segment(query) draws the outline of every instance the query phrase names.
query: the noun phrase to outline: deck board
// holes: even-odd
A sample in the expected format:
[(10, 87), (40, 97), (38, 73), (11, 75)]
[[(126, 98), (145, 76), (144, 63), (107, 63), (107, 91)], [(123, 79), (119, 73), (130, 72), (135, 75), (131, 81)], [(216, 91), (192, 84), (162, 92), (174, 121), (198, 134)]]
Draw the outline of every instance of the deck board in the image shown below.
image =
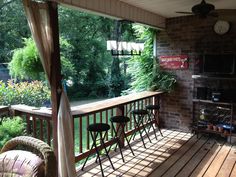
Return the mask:
[[(236, 150), (235, 146), (230, 145), (221, 140), (217, 140), (204, 136), (198, 138), (190, 133), (171, 130), (162, 130), (164, 137), (158, 136), (158, 140), (156, 140), (154, 135), (151, 135), (152, 144), (145, 138), (147, 149), (144, 148), (142, 143), (139, 139), (132, 142), (132, 149), (134, 150), (135, 156), (134, 157), (128, 148), (127, 148), (122, 151), (125, 158), (125, 162), (124, 164), (119, 153), (113, 153), (111, 158), (116, 170), (113, 170), (108, 160), (104, 159), (102, 163), (105, 176), (114, 177), (146, 177), (144, 176), (155, 177), (161, 176), (170, 177), (201, 177), (205, 176), (216, 177), (220, 177), (225, 176), (236, 177)], [(84, 172), (78, 169), (78, 176), (91, 177), (101, 176), (100, 167), (98, 164), (91, 164), (86, 167)]]
[[(178, 141), (181, 139), (175, 139), (173, 138), (166, 142), (165, 146), (159, 147), (157, 151), (155, 151), (147, 157), (146, 157), (144, 162), (146, 161), (145, 165), (143, 168), (139, 168), (139, 171), (136, 172), (135, 176), (146, 176), (154, 169), (159, 165), (162, 163), (161, 159), (170, 157), (174, 152), (173, 149), (171, 152), (171, 148), (173, 148), (177, 149), (181, 147), (184, 143), (186, 141)], [(189, 138), (188, 135), (189, 134), (183, 134), (178, 136), (182, 139), (186, 138)], [(142, 160), (140, 163), (143, 164)], [(157, 163), (154, 163), (155, 162)]]
[(152, 177), (157, 177), (161, 176), (168, 171), (169, 168), (171, 168), (171, 166), (175, 164), (178, 160), (179, 159), (199, 140), (195, 137), (197, 136), (195, 136), (193, 137), (188, 141), (187, 142), (184, 146), (179, 149), (167, 160), (158, 167), (158, 173), (153, 173), (149, 176)]
[(222, 146), (217, 143), (215, 143), (211, 149), (210, 149), (206, 155), (194, 170), (190, 176), (191, 177), (199, 177), (203, 176), (205, 172), (208, 168), (222, 147)]
[(236, 151), (235, 148), (231, 148), (229, 153), (228, 153), (227, 157), (224, 162), (222, 166), (217, 175), (217, 177), (229, 177), (231, 172), (229, 169), (233, 169), (234, 165), (235, 161), (236, 163), (236, 159), (235, 155)]
[(217, 155), (214, 160), (211, 164), (211, 165), (207, 170), (203, 177), (209, 177), (216, 176), (221, 167), (227, 156), (230, 150), (230, 146), (224, 146), (226, 147), (222, 148), (221, 149)]
[(186, 163), (184, 167), (185, 168), (182, 168), (180, 172), (175, 176), (178, 177), (190, 176), (192, 172), (198, 165), (205, 156), (213, 146), (214, 145), (214, 141), (211, 139), (209, 140), (207, 140), (205, 144), (199, 149), (197, 153), (195, 153), (195, 155), (191, 157), (191, 159), (187, 162), (186, 160), (185, 164)]
[(235, 161), (234, 166), (231, 172), (230, 177), (236, 177), (236, 163)]
[[(195, 144), (194, 146), (189, 147), (189, 148), (187, 152), (179, 159), (178, 160), (174, 165), (169, 168), (167, 172), (163, 175), (161, 176), (166, 177), (175, 176), (183, 167), (199, 149), (200, 148), (204, 145), (205, 142), (206, 144), (206, 140), (204, 139), (199, 139)], [(184, 147), (188, 147), (189, 146), (186, 146)], [(176, 154), (178, 154), (177, 152)]]

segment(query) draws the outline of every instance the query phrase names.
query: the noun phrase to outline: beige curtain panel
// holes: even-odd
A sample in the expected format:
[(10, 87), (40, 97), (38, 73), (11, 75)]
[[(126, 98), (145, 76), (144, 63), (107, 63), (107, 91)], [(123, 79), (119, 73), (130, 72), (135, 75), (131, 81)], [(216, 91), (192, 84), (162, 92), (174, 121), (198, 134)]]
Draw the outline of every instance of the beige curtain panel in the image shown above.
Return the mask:
[(51, 29), (49, 24), (49, 20), (48, 5), (45, 3), (28, 0), (23, 0), (24, 7), (28, 22), (32, 35), (38, 49), (41, 61), (48, 80), (50, 81), (51, 59), (51, 54), (53, 46), (53, 40), (51, 36)]
[[(51, 59), (52, 61), (51, 55), (53, 48), (54, 43), (51, 34), (50, 18), (49, 13), (49, 8), (47, 2), (41, 2), (29, 0), (23, 0), (24, 7), (27, 18), (30, 28), (33, 37), (39, 52), (40, 58), (45, 72), (48, 80), (50, 82), (51, 74), (50, 76), (51, 70)], [(73, 138), (72, 133), (71, 122), (72, 118), (71, 113), (69, 102), (67, 97), (63, 90), (62, 90), (59, 109), (58, 118), (58, 124), (57, 126), (58, 130), (57, 134), (58, 144), (58, 177), (75, 177), (76, 175), (75, 167), (74, 148)]]
[(72, 120), (72, 116), (70, 111), (66, 111), (70, 109), (70, 105), (67, 96), (64, 91), (63, 91), (61, 95), (60, 106), (58, 116), (58, 159), (59, 173), (61, 177), (72, 177), (76, 176), (75, 168), (75, 164), (74, 147), (72, 136), (73, 138), (72, 131), (72, 125), (70, 120)]

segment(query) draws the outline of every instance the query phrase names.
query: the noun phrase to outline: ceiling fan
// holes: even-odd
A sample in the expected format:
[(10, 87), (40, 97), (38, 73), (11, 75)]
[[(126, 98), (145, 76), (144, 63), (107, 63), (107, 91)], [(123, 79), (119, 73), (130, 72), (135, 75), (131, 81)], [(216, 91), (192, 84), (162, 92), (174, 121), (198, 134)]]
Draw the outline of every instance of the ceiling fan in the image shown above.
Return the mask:
[(208, 15), (213, 16), (217, 16), (217, 14), (213, 12), (215, 10), (215, 6), (212, 4), (206, 3), (206, 1), (204, 0), (202, 0), (201, 3), (194, 5), (191, 9), (192, 12), (183, 12), (179, 11), (175, 13), (177, 13), (193, 15), (198, 15), (200, 17), (204, 18), (208, 16)]

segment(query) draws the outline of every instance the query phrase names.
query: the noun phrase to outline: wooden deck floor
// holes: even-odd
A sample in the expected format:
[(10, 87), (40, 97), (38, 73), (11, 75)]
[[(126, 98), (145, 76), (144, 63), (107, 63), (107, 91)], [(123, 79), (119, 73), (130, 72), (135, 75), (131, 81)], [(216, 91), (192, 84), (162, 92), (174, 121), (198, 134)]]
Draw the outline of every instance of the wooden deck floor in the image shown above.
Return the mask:
[[(112, 161), (115, 167), (115, 171), (110, 167), (109, 161), (104, 159), (102, 163), (105, 176), (114, 177), (122, 176), (127, 177), (142, 177), (146, 176), (153, 177), (157, 177), (161, 176), (166, 177), (198, 177), (236, 177), (236, 147), (228, 144), (223, 141), (210, 138), (206, 136), (202, 136), (198, 138), (192, 134), (178, 131), (168, 130), (162, 130), (164, 137), (158, 136), (158, 140), (155, 139), (154, 135), (151, 136), (152, 143), (148, 142), (148, 139), (145, 139), (147, 149), (144, 148), (142, 142), (135, 140), (132, 145), (135, 155), (134, 157), (128, 149), (123, 150), (126, 162), (123, 164), (120, 154), (114, 154), (112, 157)], [(100, 168), (98, 164), (91, 164), (85, 168), (85, 171), (78, 170), (78, 176), (89, 177), (101, 176)]]

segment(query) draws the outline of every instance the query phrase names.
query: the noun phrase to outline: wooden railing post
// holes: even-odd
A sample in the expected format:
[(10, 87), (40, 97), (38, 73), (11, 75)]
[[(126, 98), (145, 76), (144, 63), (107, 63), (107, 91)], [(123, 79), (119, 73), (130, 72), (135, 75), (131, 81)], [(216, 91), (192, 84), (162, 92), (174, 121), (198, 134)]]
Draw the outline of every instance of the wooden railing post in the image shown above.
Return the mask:
[[(155, 105), (159, 105), (160, 107), (160, 97), (161, 96), (158, 95), (154, 96), (154, 103)], [(157, 122), (159, 125), (160, 127), (159, 116), (159, 110), (154, 110), (154, 112), (155, 118)], [(158, 124), (157, 126), (155, 122), (155, 125), (157, 128)]]
[[(121, 146), (122, 147), (124, 147), (124, 136), (122, 132), (123, 130), (122, 129), (123, 127), (118, 124), (116, 124), (117, 134), (118, 135)], [(124, 105), (120, 105), (117, 107), (116, 114), (118, 116), (124, 116)], [(119, 125), (120, 127), (119, 132), (118, 129)]]

